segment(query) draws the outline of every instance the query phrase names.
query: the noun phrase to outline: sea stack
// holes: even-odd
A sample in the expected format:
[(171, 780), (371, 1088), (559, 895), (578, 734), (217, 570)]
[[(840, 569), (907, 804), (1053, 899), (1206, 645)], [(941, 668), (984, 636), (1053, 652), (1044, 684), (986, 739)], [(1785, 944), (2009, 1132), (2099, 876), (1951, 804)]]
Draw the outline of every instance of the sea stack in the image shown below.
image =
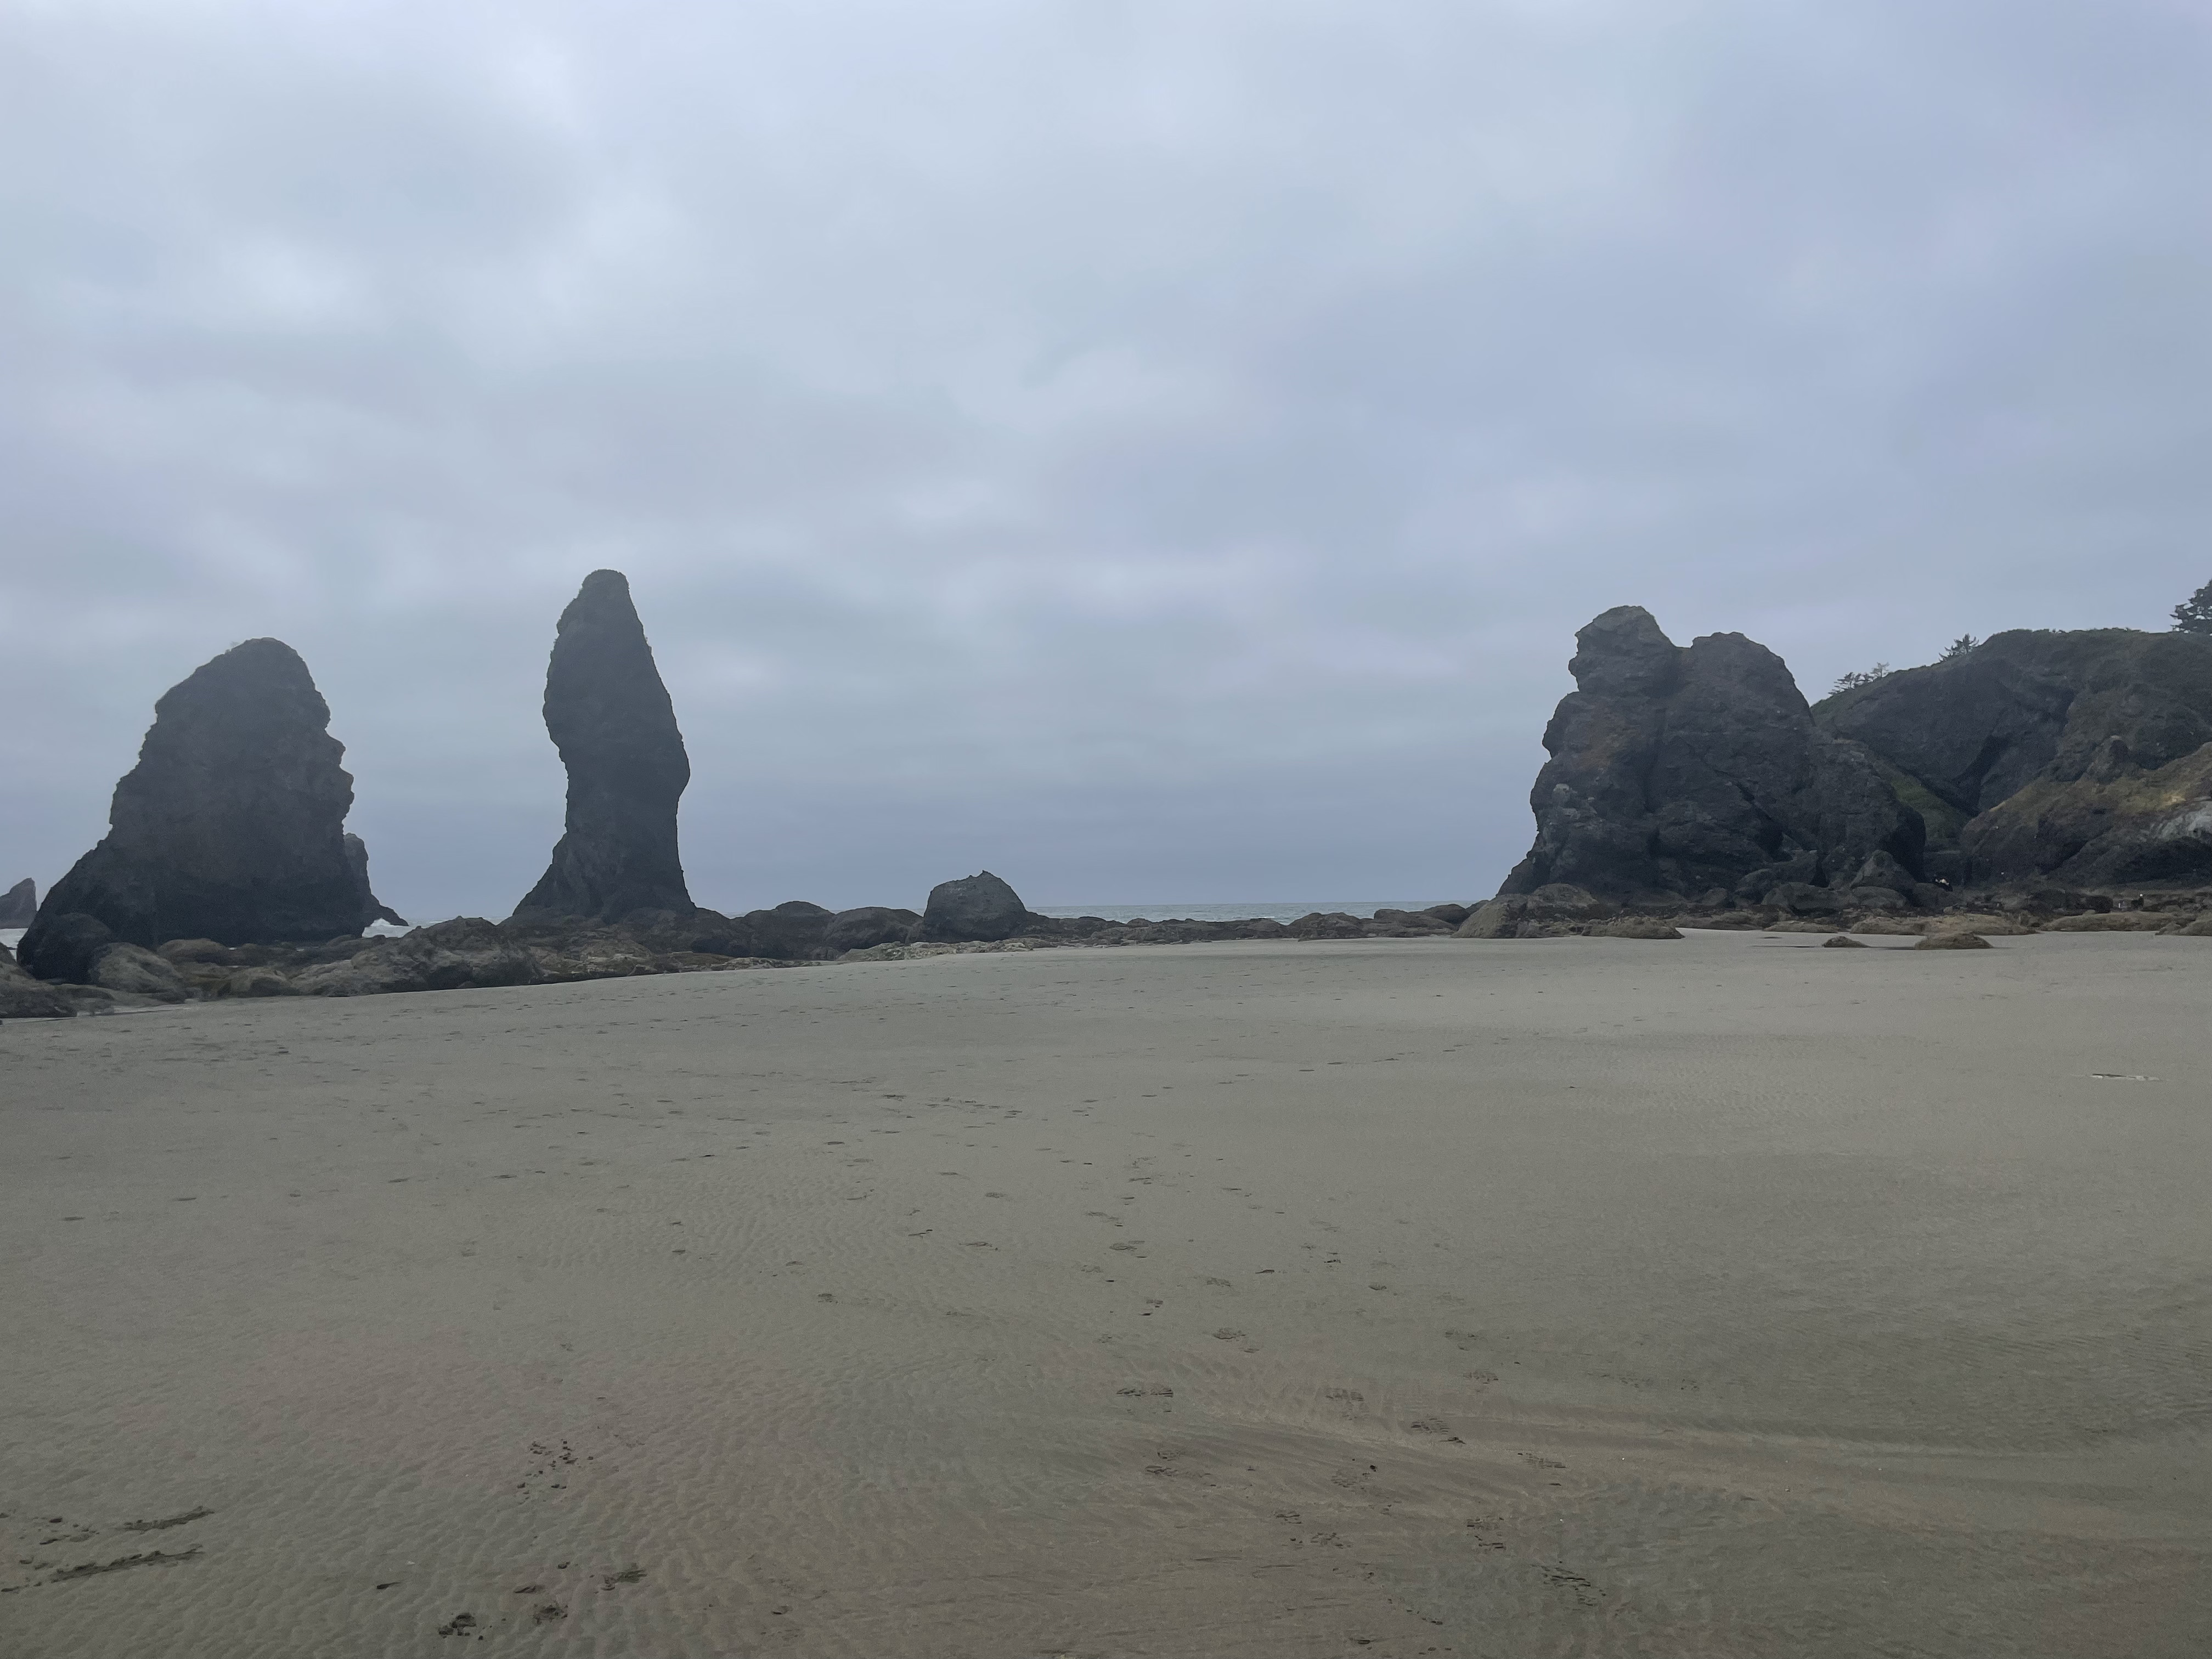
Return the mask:
[(689, 763), (670, 700), (622, 573), (601, 569), (589, 575), (559, 620), (543, 703), (546, 726), (568, 772), (565, 830), (544, 875), (514, 911), (517, 918), (616, 921), (637, 910), (694, 912), (678, 856), (677, 807), (690, 778)]
[(37, 905), (35, 882), (27, 877), (0, 896), (0, 927), (26, 927), (35, 917)]
[(1534, 845), (1500, 891), (1523, 896), (1559, 883), (1612, 900), (1756, 903), (1780, 889), (1863, 890), (1899, 905), (1917, 878), (1923, 831), (1920, 817), (1899, 803), (1875, 759), (1858, 744), (1820, 729), (1782, 659), (1741, 634), (1712, 634), (1677, 647), (1642, 607), (1619, 606), (1580, 629), (1570, 668), (1579, 688), (1560, 702), (1542, 740), (1550, 756), (1530, 796), (1539, 830)]
[(301, 658), (284, 642), (267, 638), (242, 642), (204, 665), (160, 698), (136, 767), (118, 782), (112, 799), (109, 834), (49, 891), (20, 948), (24, 966), (43, 977), (62, 977), (40, 965), (50, 937), (59, 947), (73, 915), (94, 919), (118, 941), (148, 948), (177, 938), (212, 939), (226, 945), (322, 940), (358, 933), (383, 910), (368, 887), (365, 851), (343, 830), (353, 797), (352, 779), (340, 764), (344, 747), (328, 733), (329, 711)]

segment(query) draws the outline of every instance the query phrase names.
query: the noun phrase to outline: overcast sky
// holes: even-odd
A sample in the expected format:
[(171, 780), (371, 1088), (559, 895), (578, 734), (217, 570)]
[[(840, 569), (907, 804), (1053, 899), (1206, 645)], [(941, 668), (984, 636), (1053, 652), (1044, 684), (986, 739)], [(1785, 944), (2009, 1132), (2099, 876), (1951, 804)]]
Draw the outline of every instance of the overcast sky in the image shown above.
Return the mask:
[(273, 634), (302, 651), (332, 708), (381, 896), (414, 919), (511, 909), (560, 833), (562, 778), (538, 710), (555, 617), (591, 568), (627, 571), (693, 757), (683, 842), (695, 897), (709, 905), (918, 903), (932, 882), (988, 866), (1034, 902), (1457, 897), (1491, 891), (1531, 837), (1526, 799), (1577, 626), (1616, 603), (1647, 605), (1675, 638), (1737, 629), (1779, 650), (1812, 696), (1849, 667), (1926, 661), (1955, 635), (2015, 627), (2150, 626), (2212, 574), (2212, 9), (2200, 1), (1568, 0), (623, 0), (623, 3), (0, 0), (0, 603), (8, 658), (0, 879), (53, 880), (96, 839), (160, 692), (236, 640)]

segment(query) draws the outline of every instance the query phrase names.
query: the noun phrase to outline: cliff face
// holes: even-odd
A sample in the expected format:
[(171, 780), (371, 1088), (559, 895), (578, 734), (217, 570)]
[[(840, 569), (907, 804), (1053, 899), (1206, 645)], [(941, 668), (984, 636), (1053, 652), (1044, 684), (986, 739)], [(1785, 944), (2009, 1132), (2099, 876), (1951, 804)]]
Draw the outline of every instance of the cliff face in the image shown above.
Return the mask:
[(261, 638), (236, 646), (198, 670), (160, 698), (137, 764), (116, 786), (108, 835), (50, 890), (21, 947), (24, 963), (39, 973), (41, 948), (60, 917), (94, 917), (118, 940), (147, 948), (176, 938), (207, 938), (228, 945), (325, 939), (357, 933), (383, 910), (368, 888), (365, 850), (343, 828), (354, 795), (341, 744), (328, 733), (329, 710), (300, 656), (282, 641)]
[(1510, 895), (1565, 883), (1610, 899), (1753, 902), (1780, 884), (1911, 886), (1919, 870), (1921, 819), (1902, 805), (1871, 757), (1855, 743), (1820, 729), (1782, 659), (1740, 634), (1710, 635), (1678, 648), (1639, 606), (1607, 611), (1579, 632), (1571, 667), (1578, 689), (1561, 702), (1543, 738), (1550, 756), (1530, 796), (1539, 830), (1534, 846), (1500, 890)]
[(2103, 629), (2075, 631), (2019, 630), (1997, 635), (1960, 659), (1902, 672), (1826, 700), (1813, 712), (1824, 731), (1861, 744), (1881, 759), (1899, 796), (1917, 809), (1929, 832), (1931, 866), (1957, 883), (2050, 879), (2080, 887), (2212, 881), (2212, 636)]

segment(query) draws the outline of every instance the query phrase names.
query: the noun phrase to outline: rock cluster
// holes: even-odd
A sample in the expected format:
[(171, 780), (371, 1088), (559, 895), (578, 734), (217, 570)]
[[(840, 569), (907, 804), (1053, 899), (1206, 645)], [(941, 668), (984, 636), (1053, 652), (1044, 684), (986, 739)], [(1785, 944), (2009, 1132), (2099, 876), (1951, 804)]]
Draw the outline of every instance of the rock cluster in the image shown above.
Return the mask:
[(343, 830), (353, 781), (340, 764), (343, 747), (328, 734), (329, 711), (299, 655), (278, 640), (258, 638), (234, 647), (204, 665), (160, 698), (136, 767), (116, 786), (107, 836), (50, 890), (21, 945), (21, 963), (40, 978), (85, 981), (94, 967), (85, 923), (104, 929), (102, 939), (145, 949), (174, 937), (209, 937), (228, 944), (325, 939), (360, 930), (386, 911), (368, 889), (366, 850)]
[(1739, 635), (1711, 635), (1677, 648), (1640, 607), (1607, 611), (1577, 634), (1576, 691), (1562, 701), (1544, 737), (1549, 757), (1532, 793), (1536, 842), (1499, 890), (1532, 902), (1510, 914), (1485, 908), (1480, 936), (1532, 936), (1580, 921), (1540, 896), (1570, 886), (1611, 904), (1708, 912), (1765, 907), (1801, 920), (1940, 912), (1969, 889), (2005, 891), (2018, 907), (2047, 917), (2090, 908), (2093, 894), (2212, 885), (2212, 636), (2115, 629), (2006, 633), (1935, 665), (1885, 675), (1808, 707), (1778, 657)]
[(565, 827), (544, 876), (517, 908), (516, 915), (611, 922), (635, 913), (692, 908), (678, 854), (677, 807), (691, 774), (669, 697), (622, 573), (605, 569), (591, 573), (560, 618), (547, 674), (543, 715), (568, 774)]
[(2020, 630), (1997, 635), (1961, 657), (1889, 675), (1826, 700), (1814, 713), (1823, 729), (1862, 745), (1878, 758), (1899, 797), (1917, 810), (1926, 827), (1929, 870), (1958, 885), (2053, 883), (2089, 889), (2212, 882), (2212, 635), (2099, 629), (2069, 632)]
[(1922, 822), (1898, 801), (1872, 757), (1856, 744), (1821, 730), (1780, 658), (1739, 634), (1715, 634), (1677, 647), (1643, 608), (1625, 605), (1602, 614), (1579, 632), (1571, 669), (1579, 688), (1561, 702), (1543, 737), (1549, 756), (1530, 797), (1539, 830), (1533, 848), (1501, 888), (1503, 895), (1533, 895), (1551, 887), (1573, 886), (1612, 902), (1693, 902), (1711, 908), (1765, 901), (1777, 889), (1881, 887), (1903, 905), (1918, 878)]

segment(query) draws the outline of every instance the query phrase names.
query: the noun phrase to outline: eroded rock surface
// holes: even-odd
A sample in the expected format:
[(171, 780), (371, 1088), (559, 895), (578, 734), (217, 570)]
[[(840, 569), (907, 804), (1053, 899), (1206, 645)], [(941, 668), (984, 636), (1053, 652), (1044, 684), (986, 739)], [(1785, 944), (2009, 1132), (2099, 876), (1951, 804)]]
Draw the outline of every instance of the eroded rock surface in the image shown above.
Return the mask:
[(50, 890), (22, 943), (22, 963), (40, 978), (82, 980), (90, 965), (57, 931), (59, 918), (92, 917), (118, 940), (149, 949), (173, 937), (203, 936), (227, 943), (314, 939), (356, 933), (382, 909), (368, 889), (365, 850), (348, 848), (343, 821), (353, 800), (352, 780), (340, 763), (344, 750), (328, 732), (329, 710), (299, 654), (276, 639), (255, 639), (233, 647), (196, 671), (160, 698), (137, 764), (116, 786), (107, 836)]
[(1997, 635), (1963, 657), (1894, 673), (1823, 702), (1814, 716), (1826, 729), (1861, 744), (1878, 757), (1900, 796), (1927, 823), (1931, 868), (1957, 883), (2011, 884), (2053, 879), (2083, 887), (2212, 882), (2212, 636), (2100, 629), (2077, 631), (2020, 630)]
[(17, 966), (11, 955), (0, 951), (0, 1020), (23, 1018), (72, 1018), (77, 1011), (74, 1004), (59, 990), (31, 976)]
[(589, 575), (559, 620), (543, 702), (546, 726), (568, 772), (565, 829), (545, 873), (515, 911), (516, 917), (564, 917), (611, 922), (635, 912), (694, 910), (679, 860), (677, 817), (678, 801), (690, 778), (688, 758), (669, 697), (622, 573), (603, 569)]
[(1687, 900), (1708, 906), (1757, 902), (1784, 884), (1824, 887), (1848, 882), (1880, 854), (1911, 881), (1921, 854), (1922, 821), (1899, 801), (1871, 757), (1854, 743), (1820, 730), (1782, 659), (1740, 634), (1712, 634), (1678, 648), (1641, 607), (1622, 606), (1602, 614), (1578, 633), (1571, 669), (1579, 688), (1562, 701), (1544, 734), (1548, 760), (1531, 794), (1539, 831), (1534, 847), (1500, 890), (1516, 896), (1568, 884), (1613, 901)]
[(29, 878), (25, 878), (0, 896), (0, 928), (27, 927), (35, 917), (37, 906), (35, 882)]

